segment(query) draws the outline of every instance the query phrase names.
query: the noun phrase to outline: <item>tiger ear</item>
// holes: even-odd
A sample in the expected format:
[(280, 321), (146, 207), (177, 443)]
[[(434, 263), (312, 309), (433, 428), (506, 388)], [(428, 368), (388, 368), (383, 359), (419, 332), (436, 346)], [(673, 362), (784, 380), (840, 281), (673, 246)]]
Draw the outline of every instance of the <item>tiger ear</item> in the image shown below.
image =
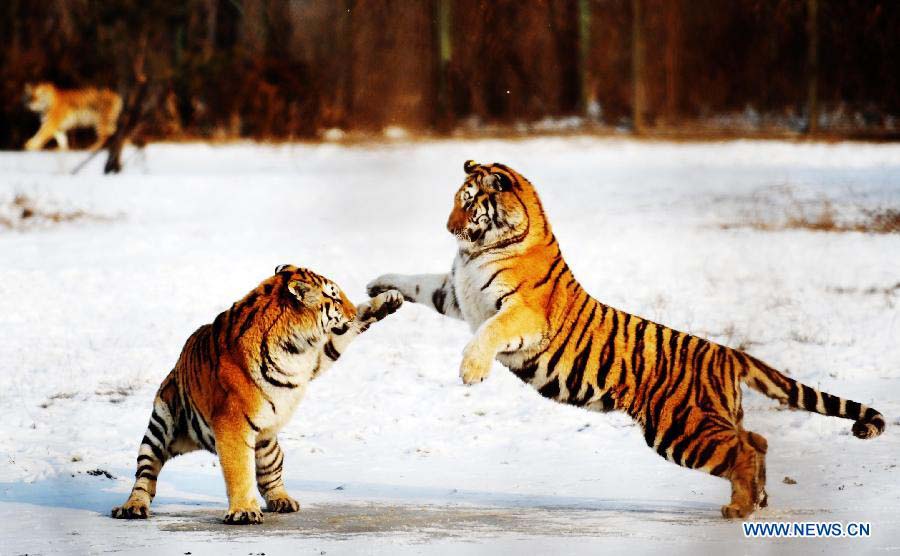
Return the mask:
[(274, 274), (278, 274), (290, 267), (292, 265), (286, 264), (280, 264), (282, 265), (278, 265), (275, 269)]
[(288, 289), (297, 299), (301, 303), (305, 305), (312, 305), (318, 302), (320, 298), (319, 294), (310, 285), (298, 280), (291, 280), (288, 284)]
[(479, 165), (476, 161), (472, 160), (466, 160), (464, 164), (464, 170), (466, 174), (470, 174), (474, 172), (474, 171)]
[(493, 188), (494, 190), (500, 192), (512, 190), (512, 183), (510, 179), (506, 174), (500, 173), (494, 173), (487, 177), (484, 181), (487, 185)]

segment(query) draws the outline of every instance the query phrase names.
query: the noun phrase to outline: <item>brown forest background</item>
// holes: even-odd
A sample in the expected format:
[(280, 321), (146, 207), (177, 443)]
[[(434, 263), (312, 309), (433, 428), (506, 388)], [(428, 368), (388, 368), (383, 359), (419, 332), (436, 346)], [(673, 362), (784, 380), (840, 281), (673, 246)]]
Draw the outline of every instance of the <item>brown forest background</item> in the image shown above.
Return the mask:
[(662, 134), (773, 134), (887, 138), (900, 137), (900, 0), (365, 0), (3, 0), (0, 11), (0, 148), (19, 148), (38, 126), (37, 118), (21, 105), (23, 84), (48, 79), (64, 87), (103, 85), (127, 95), (134, 83), (133, 59), (143, 51), (149, 86), (141, 132), (146, 138), (279, 139), (315, 138), (330, 128), (369, 134), (395, 125), (421, 134), (527, 132), (566, 129)]

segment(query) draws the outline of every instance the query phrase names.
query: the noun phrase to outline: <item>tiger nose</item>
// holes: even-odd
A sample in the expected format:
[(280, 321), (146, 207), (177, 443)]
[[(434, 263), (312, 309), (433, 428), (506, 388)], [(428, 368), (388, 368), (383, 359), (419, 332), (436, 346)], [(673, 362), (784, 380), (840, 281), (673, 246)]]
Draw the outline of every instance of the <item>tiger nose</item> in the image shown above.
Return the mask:
[(465, 225), (465, 216), (463, 212), (459, 210), (455, 209), (451, 212), (446, 225), (447, 230), (452, 233), (455, 234), (461, 231)]

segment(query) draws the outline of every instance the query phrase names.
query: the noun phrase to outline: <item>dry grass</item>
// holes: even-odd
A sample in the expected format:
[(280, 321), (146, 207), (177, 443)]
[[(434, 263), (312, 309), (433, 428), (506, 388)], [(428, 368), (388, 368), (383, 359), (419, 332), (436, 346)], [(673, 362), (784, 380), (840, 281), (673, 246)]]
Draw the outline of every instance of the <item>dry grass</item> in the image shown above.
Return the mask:
[(98, 221), (106, 221), (113, 220), (113, 217), (90, 213), (81, 209), (66, 209), (40, 203), (25, 194), (18, 193), (9, 201), (0, 201), (0, 228), (19, 230), (47, 224), (56, 224), (81, 220)]
[(838, 209), (830, 199), (822, 197), (812, 201), (801, 201), (788, 186), (776, 189), (776, 196), (782, 199), (757, 199), (759, 206), (741, 222), (723, 223), (720, 227), (724, 229), (745, 228), (766, 231), (795, 230), (806, 230), (837, 233), (854, 232), (881, 234), (900, 233), (900, 208), (888, 207), (875, 208), (851, 207), (846, 212), (856, 213), (856, 217), (841, 217)]

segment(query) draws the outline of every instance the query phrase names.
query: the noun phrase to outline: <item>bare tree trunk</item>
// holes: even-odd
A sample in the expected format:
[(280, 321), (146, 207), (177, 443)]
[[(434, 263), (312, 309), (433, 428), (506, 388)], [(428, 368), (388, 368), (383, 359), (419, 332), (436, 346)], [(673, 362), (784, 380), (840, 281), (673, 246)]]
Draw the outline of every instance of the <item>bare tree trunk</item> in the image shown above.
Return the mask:
[(680, 0), (669, 0), (665, 7), (667, 40), (665, 58), (666, 80), (666, 118), (669, 125), (674, 124), (678, 118), (679, 100), (679, 76), (680, 72), (679, 61), (679, 54), (681, 47), (681, 23)]
[(806, 27), (808, 43), (807, 51), (808, 81), (807, 102), (808, 118), (807, 133), (812, 135), (818, 132), (818, 119), (819, 115), (818, 98), (819, 65), (818, 48), (818, 0), (807, 0), (807, 23)]
[(581, 96), (581, 111), (584, 116), (593, 120), (596, 115), (591, 113), (596, 102), (590, 62), (591, 36), (591, 0), (579, 0), (577, 13), (579, 37), (579, 68)]
[(343, 45), (345, 54), (344, 57), (345, 63), (342, 64), (343, 78), (344, 111), (345, 127), (351, 127), (351, 123), (353, 116), (354, 94), (354, 88), (353, 77), (355, 58), (353, 35), (353, 11), (355, 7), (355, 0), (344, 0), (345, 12), (342, 18), (344, 22)]
[(216, 34), (218, 11), (218, 2), (215, 0), (205, 0), (206, 18), (206, 36), (203, 45), (203, 53), (202, 58), (204, 62), (208, 62), (212, 57), (216, 47)]
[(452, 11), (451, 0), (435, 0), (434, 4), (436, 51), (437, 56), (436, 77), (436, 89), (437, 99), (434, 120), (438, 129), (449, 129), (451, 111), (448, 72), (452, 57), (452, 47), (451, 24)]
[(117, 173), (121, 171), (121, 153), (125, 143), (138, 124), (143, 111), (144, 103), (148, 87), (148, 81), (144, 71), (144, 64), (147, 45), (147, 38), (145, 34), (140, 41), (140, 50), (133, 62), (135, 83), (121, 112), (118, 119), (115, 133), (105, 143), (109, 154), (104, 169), (104, 174)]
[(125, 143), (136, 127), (139, 121), (148, 87), (148, 82), (145, 76), (140, 76), (129, 96), (128, 100), (120, 115), (116, 131), (108, 141), (107, 149), (109, 154), (104, 169), (104, 174), (121, 172), (121, 154)]
[(645, 117), (646, 90), (643, 77), (644, 69), (645, 46), (643, 33), (642, 12), (643, 0), (632, 0), (632, 72), (633, 94), (633, 129), (635, 134), (642, 134), (645, 129)]

